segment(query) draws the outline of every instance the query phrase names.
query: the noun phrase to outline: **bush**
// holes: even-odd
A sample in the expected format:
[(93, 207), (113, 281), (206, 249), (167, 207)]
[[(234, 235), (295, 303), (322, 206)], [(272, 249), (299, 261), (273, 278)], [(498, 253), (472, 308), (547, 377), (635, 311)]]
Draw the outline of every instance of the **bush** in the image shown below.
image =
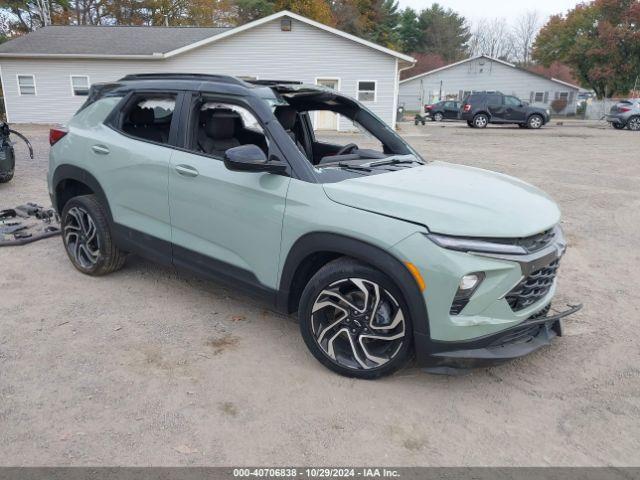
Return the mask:
[(561, 98), (557, 99), (556, 99), (551, 102), (551, 109), (557, 114), (561, 113), (567, 107), (568, 103), (567, 99)]

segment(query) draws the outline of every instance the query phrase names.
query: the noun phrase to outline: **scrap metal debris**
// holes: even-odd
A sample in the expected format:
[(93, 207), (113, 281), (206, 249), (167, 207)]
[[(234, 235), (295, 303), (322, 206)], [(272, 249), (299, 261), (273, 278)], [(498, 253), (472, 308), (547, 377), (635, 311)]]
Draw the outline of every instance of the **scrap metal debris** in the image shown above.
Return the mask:
[(59, 217), (53, 208), (45, 208), (34, 203), (28, 203), (11, 209), (0, 210), (0, 246), (13, 246), (22, 245), (46, 238), (61, 234)]

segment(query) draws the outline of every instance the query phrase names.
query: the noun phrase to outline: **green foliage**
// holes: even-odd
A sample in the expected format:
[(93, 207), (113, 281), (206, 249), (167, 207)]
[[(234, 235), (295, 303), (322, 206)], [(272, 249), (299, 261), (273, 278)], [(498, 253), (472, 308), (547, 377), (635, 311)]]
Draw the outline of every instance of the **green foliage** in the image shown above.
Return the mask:
[(243, 24), (269, 15), (274, 13), (274, 2), (270, 0), (237, 0), (237, 12), (238, 24)]
[(633, 86), (640, 73), (640, 3), (636, 0), (596, 0), (589, 4), (580, 4), (563, 16), (553, 16), (539, 34), (534, 45), (533, 58), (547, 66), (556, 61), (569, 65), (580, 82), (591, 87), (599, 98), (617, 95), (625, 95)]
[(418, 52), (423, 53), (437, 54), (447, 61), (453, 61), (458, 60), (467, 55), (467, 43), (470, 39), (471, 35), (467, 26), (464, 18), (450, 9), (445, 9), (435, 2), (432, 6), (421, 11), (418, 17), (418, 21), (421, 31), (421, 35)]
[(407, 7), (400, 15), (399, 25), (397, 30), (399, 38), (399, 47), (404, 52), (418, 52), (421, 46), (422, 40), (422, 31), (418, 19), (417, 13), (411, 8)]

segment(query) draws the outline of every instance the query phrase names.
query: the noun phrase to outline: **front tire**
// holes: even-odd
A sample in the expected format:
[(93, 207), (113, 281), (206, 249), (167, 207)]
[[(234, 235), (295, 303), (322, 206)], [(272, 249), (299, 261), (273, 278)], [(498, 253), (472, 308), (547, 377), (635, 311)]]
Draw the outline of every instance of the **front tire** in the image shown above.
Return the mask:
[(472, 120), (467, 120), (467, 122), (466, 122), (469, 127), (474, 128), (474, 124)]
[(127, 255), (115, 245), (110, 230), (106, 211), (94, 195), (86, 195), (72, 198), (64, 207), (61, 218), (61, 225), (63, 242), (68, 256), (75, 268), (85, 274), (93, 276), (101, 276), (119, 270), (124, 264)]
[(330, 370), (345, 376), (366, 379), (373, 379), (388, 375), (402, 367), (409, 360), (412, 350), (412, 326), (407, 307), (400, 291), (387, 276), (372, 267), (350, 258), (340, 258), (325, 265), (312, 277), (302, 293), (299, 308), (299, 318), (302, 337), (314, 357)]
[(485, 114), (477, 114), (473, 119), (473, 126), (476, 128), (486, 128), (489, 122), (489, 117)]
[(4, 172), (0, 172), (0, 183), (6, 183), (12, 180), (12, 179), (14, 175), (14, 169), (12, 169)]
[(531, 129), (537, 129), (541, 128), (544, 123), (542, 116), (538, 115), (531, 115), (528, 120), (527, 123), (527, 127)]
[(627, 128), (632, 131), (640, 131), (640, 116), (634, 116), (629, 119), (627, 123)]
[(613, 128), (617, 130), (621, 130), (625, 128), (626, 128), (626, 124), (618, 123), (612, 123)]

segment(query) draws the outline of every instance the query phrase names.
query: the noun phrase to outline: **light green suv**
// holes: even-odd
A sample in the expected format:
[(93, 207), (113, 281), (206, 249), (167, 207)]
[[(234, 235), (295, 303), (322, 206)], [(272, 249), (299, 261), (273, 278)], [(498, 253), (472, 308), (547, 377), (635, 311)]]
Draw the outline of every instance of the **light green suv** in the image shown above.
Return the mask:
[[(343, 375), (371, 379), (393, 372), (415, 355), (420, 366), (436, 371), (495, 363), (530, 353), (561, 333), (560, 319), (580, 307), (551, 315), (549, 309), (555, 290), (555, 275), (565, 247), (557, 205), (540, 190), (511, 177), (474, 168), (437, 162), (426, 162), (390, 128), (357, 101), (329, 89), (290, 82), (266, 81), (247, 82), (228, 76), (185, 74), (130, 75), (114, 83), (93, 85), (88, 100), (66, 127), (52, 129), (48, 184), (53, 204), (61, 215), (64, 246), (75, 268), (88, 275), (102, 275), (123, 267), (128, 252), (197, 272), (260, 296), (280, 311), (298, 314), (302, 335), (312, 354), (327, 367)], [(332, 122), (361, 129), (369, 135), (360, 145), (320, 142), (313, 128)]]

